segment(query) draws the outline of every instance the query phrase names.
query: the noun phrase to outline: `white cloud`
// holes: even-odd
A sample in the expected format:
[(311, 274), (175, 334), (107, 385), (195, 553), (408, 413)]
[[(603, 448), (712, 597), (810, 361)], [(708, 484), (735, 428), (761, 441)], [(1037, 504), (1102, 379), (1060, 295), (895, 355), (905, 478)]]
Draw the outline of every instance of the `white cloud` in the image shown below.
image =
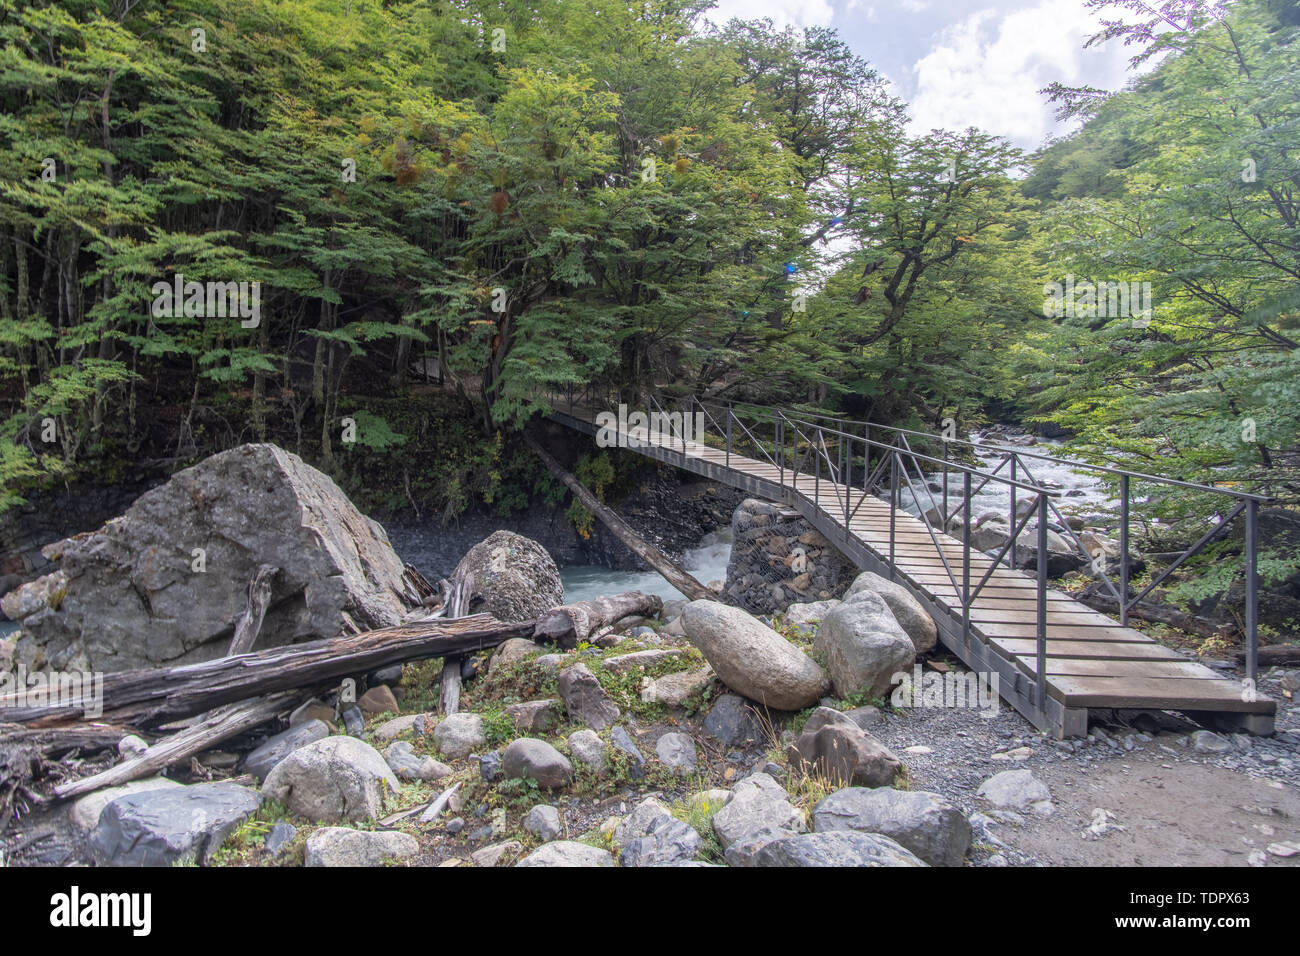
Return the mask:
[(829, 26), (834, 15), (834, 9), (830, 0), (719, 0), (715, 8), (706, 12), (703, 17), (721, 26), (734, 17), (749, 20), (772, 18), (777, 29), (790, 25), (798, 27), (819, 26)]
[(1128, 54), (1119, 43), (1083, 50), (1084, 41), (1098, 30), (1097, 22), (1078, 0), (1040, 0), (1035, 5), (1005, 14), (991, 9), (981, 10), (941, 32), (929, 51), (915, 64), (915, 91), (911, 97), (913, 132), (920, 133), (934, 128), (963, 129), (971, 125), (1007, 137), (1024, 148), (1038, 147), (1049, 134), (1063, 131), (1039, 90), (1055, 81), (1113, 89), (1123, 84)]

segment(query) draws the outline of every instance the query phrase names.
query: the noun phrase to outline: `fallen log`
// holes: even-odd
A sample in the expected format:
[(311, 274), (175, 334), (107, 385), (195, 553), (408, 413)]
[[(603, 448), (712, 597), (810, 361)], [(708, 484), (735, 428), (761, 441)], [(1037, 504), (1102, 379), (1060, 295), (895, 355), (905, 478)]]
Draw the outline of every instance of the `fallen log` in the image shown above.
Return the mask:
[(662, 612), (662, 601), (658, 596), (632, 591), (609, 597), (595, 599), (561, 606), (546, 612), (539, 618), (533, 631), (533, 639), (551, 642), (567, 649), (593, 637), (599, 629), (612, 625), (623, 618), (635, 615), (654, 616)]
[(129, 724), (143, 728), (208, 711), (218, 706), (281, 691), (310, 688), (395, 663), (467, 653), (493, 647), (511, 637), (531, 635), (536, 620), (504, 623), (484, 613), (458, 619), (423, 621), (336, 638), (262, 650), (232, 657), (165, 669), (145, 669), (104, 674), (100, 699), (54, 705), (24, 706), (17, 693), (0, 697), (0, 706), (7, 720), (40, 726), (52, 726), (80, 719), (102, 703), (102, 720)]
[(92, 752), (113, 748), (125, 737), (135, 732), (133, 728), (121, 725), (89, 723), (63, 727), (31, 728), (17, 724), (2, 723), (0, 727), (0, 741), (26, 747), (46, 757), (52, 757), (75, 750)]
[[(458, 709), (462, 678), (463, 655), (449, 655), (444, 658), (444, 664), (441, 677), (440, 708), (444, 715), (455, 714)], [(475, 579), (473, 573), (466, 573), (462, 575), (454, 575), (452, 581), (445, 589), (445, 619), (457, 619), (463, 617), (469, 608)]]
[(227, 652), (228, 656), (245, 653), (251, 650), (259, 634), (272, 591), (272, 580), (280, 569), (263, 563), (257, 569), (248, 587), (248, 601), (245, 611), (236, 625), (231, 643)]
[[(1129, 617), (1153, 623), (1167, 624), (1185, 632), (1204, 637), (1229, 638), (1237, 631), (1233, 624), (1217, 622), (1166, 606), (1143, 601), (1128, 609)], [(1107, 591), (1101, 591), (1104, 585), (1096, 584), (1077, 595), (1079, 601), (1098, 611), (1119, 616), (1119, 602)]]
[(94, 775), (56, 785), (52, 792), (58, 800), (79, 796), (102, 788), (119, 785), (151, 775), (269, 720), (295, 703), (301, 695), (289, 692), (217, 708), (197, 724), (151, 745), (144, 753)]
[[(1300, 665), (1300, 645), (1271, 645), (1258, 648), (1258, 655), (1257, 659), (1260, 666), (1283, 666)], [(1246, 650), (1238, 650), (1235, 654), (1238, 660), (1244, 661), (1246, 657)]]
[(635, 554), (690, 600), (716, 600), (718, 595), (696, 579), (668, 556), (642, 539), (623, 519), (597, 499), (576, 477), (562, 467), (556, 459), (543, 449), (530, 434), (524, 437), (532, 450), (551, 472), (566, 485), (584, 507), (596, 517)]

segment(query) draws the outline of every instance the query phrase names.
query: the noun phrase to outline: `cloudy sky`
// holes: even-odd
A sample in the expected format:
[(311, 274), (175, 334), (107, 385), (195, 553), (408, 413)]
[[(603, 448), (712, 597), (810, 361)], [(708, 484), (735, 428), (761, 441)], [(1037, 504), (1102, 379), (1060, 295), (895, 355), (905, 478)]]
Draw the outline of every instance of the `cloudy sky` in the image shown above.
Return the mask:
[(721, 0), (708, 17), (716, 22), (739, 16), (746, 18), (770, 17), (779, 26), (834, 26), (843, 38), (893, 84), (894, 92), (909, 103), (916, 133), (938, 128), (961, 129), (971, 125), (1009, 138), (1014, 144), (1032, 150), (1050, 136), (1066, 132), (1039, 91), (1053, 81), (1115, 89), (1126, 81), (1128, 52), (1120, 43), (1083, 50), (1084, 41), (1097, 30), (1097, 22), (1081, 0)]

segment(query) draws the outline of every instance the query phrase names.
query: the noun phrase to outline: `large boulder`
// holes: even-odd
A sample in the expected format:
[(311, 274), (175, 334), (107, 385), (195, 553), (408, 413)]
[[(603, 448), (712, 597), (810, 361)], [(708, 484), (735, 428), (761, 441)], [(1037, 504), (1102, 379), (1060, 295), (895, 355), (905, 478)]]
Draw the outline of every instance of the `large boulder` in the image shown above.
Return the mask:
[(271, 770), (263, 786), (263, 796), (284, 803), (292, 812), (317, 822), (368, 821), (377, 818), (382, 812), (385, 801), (400, 788), (398, 779), (380, 754), (370, 745), (349, 736), (335, 736), (319, 740), (293, 751)]
[(844, 602), (853, 603), (864, 592), (874, 593), (883, 599), (898, 624), (911, 640), (917, 654), (923, 654), (934, 648), (938, 640), (937, 627), (931, 616), (914, 596), (902, 585), (872, 572), (863, 572), (854, 581), (844, 596)]
[[(360, 513), (329, 477), (273, 444), (249, 444), (212, 456), (138, 498), (125, 513), (96, 530), (49, 545), (42, 551), (60, 565), (54, 574), (60, 587), (40, 603), (11, 597), (6, 609), (27, 610), (35, 603), (42, 605), (22, 618), (23, 633), (41, 649), (50, 665), (107, 671), (191, 663), (225, 656), (236, 622), (246, 608), (248, 584), (261, 564), (279, 569), (271, 579), (271, 596), (258, 640), (258, 648), (342, 635), (347, 617), (364, 629), (399, 624), (407, 608), (403, 602), (402, 565), (381, 526)], [(38, 580), (31, 586), (45, 594), (50, 589)]]
[(474, 579), (468, 613), (487, 612), (502, 621), (511, 622), (529, 620), (552, 608), (564, 604), (563, 589), (556, 564), (544, 547), (533, 540), (501, 529), (471, 548), (456, 566), (455, 575), (472, 574)]
[(207, 863), (228, 835), (257, 810), (261, 799), (255, 790), (227, 783), (207, 783), (191, 786), (140, 791), (118, 797), (103, 808), (89, 841), (98, 862), (103, 865), (128, 867), (165, 866), (188, 862)]
[(830, 687), (824, 671), (792, 643), (744, 611), (715, 601), (697, 600), (686, 605), (681, 618), (687, 638), (699, 648), (720, 679), (732, 689), (769, 707), (781, 710), (799, 710), (816, 702)]
[(832, 610), (821, 622), (813, 647), (824, 653), (836, 694), (842, 697), (859, 694), (869, 698), (888, 697), (896, 673), (910, 671), (916, 652), (912, 641), (900, 626), (883, 597), (870, 591), (859, 591), (852, 600)]
[(894, 840), (932, 866), (960, 866), (971, 843), (971, 825), (964, 814), (937, 794), (923, 791), (901, 791), (890, 788), (868, 789), (855, 787), (840, 790), (822, 799), (812, 810), (813, 829), (818, 832), (849, 830), (882, 834)]

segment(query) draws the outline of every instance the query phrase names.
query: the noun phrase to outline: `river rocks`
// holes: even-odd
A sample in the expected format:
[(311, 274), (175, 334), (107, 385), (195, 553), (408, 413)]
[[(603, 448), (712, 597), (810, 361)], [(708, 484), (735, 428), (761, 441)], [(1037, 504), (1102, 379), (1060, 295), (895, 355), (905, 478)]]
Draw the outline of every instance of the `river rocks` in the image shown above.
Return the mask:
[(857, 572), (856, 566), (797, 513), (784, 506), (748, 498), (732, 514), (733, 545), (723, 591), (726, 601), (754, 614), (771, 614), (783, 610), (793, 602), (807, 603), (829, 598), (841, 592)]
[(261, 783), (276, 765), (291, 753), (301, 747), (330, 736), (329, 727), (321, 720), (314, 719), (299, 724), (269, 738), (246, 756), (243, 765), (244, 772), (253, 774)]
[(833, 685), (838, 696), (844, 697), (859, 693), (870, 698), (886, 697), (893, 685), (893, 674), (910, 670), (915, 657), (915, 648), (911, 640), (898, 624), (884, 599), (873, 592), (861, 591), (856, 594), (854, 600), (832, 610), (821, 623), (813, 646), (825, 654)]
[(804, 633), (813, 634), (826, 614), (840, 605), (841, 601), (832, 599), (806, 603), (798, 603), (792, 604), (786, 609), (783, 619), (785, 623), (794, 627)]
[(335, 709), (325, 704), (317, 698), (311, 698), (300, 705), (291, 712), (288, 721), (290, 728), (316, 720), (331, 727), (335, 718)]
[(384, 750), (383, 756), (389, 767), (400, 780), (407, 782), (416, 782), (434, 783), (453, 773), (451, 767), (430, 757), (416, 754), (408, 741), (396, 741)]
[(674, 672), (648, 682), (641, 688), (641, 699), (647, 703), (660, 703), (669, 708), (682, 708), (690, 698), (700, 695), (716, 677), (712, 668), (707, 666), (699, 670)]
[(615, 865), (614, 858), (608, 851), (575, 841), (555, 841), (545, 844), (518, 862), (517, 867), (611, 867)]
[(898, 624), (911, 641), (917, 654), (923, 654), (933, 649), (938, 641), (937, 627), (933, 619), (916, 598), (902, 585), (871, 572), (863, 572), (853, 582), (844, 596), (844, 601), (851, 603), (864, 591), (875, 593), (883, 599)]
[(330, 478), (289, 452), (270, 444), (249, 444), (215, 455), (140, 496), (123, 515), (106, 523), (100, 530), (48, 545), (43, 552), (60, 563), (56, 573), (67, 586), (59, 605), (23, 617), (23, 628), (57, 668), (67, 659), (83, 657), (96, 672), (184, 664), (225, 656), (236, 621), (246, 608), (248, 583), (261, 564), (278, 568), (257, 646), (265, 648), (292, 642), (336, 637), (345, 632), (345, 612), (362, 630), (399, 624), (405, 612), (401, 563), (381, 526), (360, 514)]
[(768, 843), (755, 853), (752, 865), (763, 867), (922, 867), (927, 864), (891, 838), (879, 834), (848, 831), (829, 831), (786, 836)]
[(469, 712), (459, 712), (447, 716), (435, 727), (433, 735), (435, 746), (442, 755), (453, 760), (462, 759), (487, 743), (487, 736), (482, 716)]
[(577, 664), (562, 670), (558, 679), (559, 690), (566, 709), (571, 718), (581, 721), (589, 728), (599, 731), (611, 725), (620, 715), (619, 709), (610, 699), (601, 686), (598, 679), (585, 665)]
[(553, 790), (562, 788), (573, 782), (573, 765), (559, 751), (544, 741), (532, 738), (521, 738), (508, 745), (502, 757), (502, 775), (508, 779), (526, 778), (535, 780), (540, 788)]
[(368, 744), (349, 736), (336, 736), (317, 741), (295, 750), (272, 769), (263, 786), (263, 795), (284, 804), (293, 812), (317, 822), (364, 821), (375, 819), (382, 813), (385, 799), (399, 788), (398, 780), (381, 755)]
[(868, 789), (854, 787), (841, 790), (822, 799), (813, 809), (812, 818), (814, 831), (851, 830), (882, 834), (892, 839), (932, 866), (960, 866), (971, 843), (971, 825), (963, 814), (937, 794), (921, 791), (901, 791), (890, 788)]
[[(816, 724), (811, 718), (797, 741), (786, 749), (790, 765), (817, 774), (840, 786), (851, 784), (864, 787), (881, 787), (890, 785), (903, 767), (902, 762), (873, 736), (863, 731), (848, 719), (840, 716), (838, 721)], [(828, 709), (820, 707), (818, 713)]]
[(714, 831), (724, 849), (739, 840), (766, 827), (796, 833), (806, 831), (806, 824), (802, 813), (789, 803), (787, 792), (768, 774), (758, 772), (734, 786), (732, 799), (713, 816), (712, 821)]
[(687, 638), (699, 648), (721, 680), (734, 690), (769, 707), (784, 710), (797, 710), (816, 702), (829, 688), (829, 681), (820, 667), (795, 646), (773, 630), (743, 611), (714, 601), (692, 601), (683, 611), (682, 620)]
[(380, 867), (388, 861), (408, 858), (417, 855), (419, 848), (416, 839), (409, 834), (393, 831), (360, 831), (348, 828), (327, 827), (316, 830), (307, 839), (304, 852), (304, 867)]
[(1231, 742), (1223, 737), (1210, 731), (1204, 730), (1199, 730), (1192, 733), (1190, 738), (1193, 749), (1199, 753), (1219, 754), (1228, 752), (1232, 750)]
[(101, 865), (134, 867), (151, 866), (169, 866), (183, 862), (207, 863), (226, 837), (258, 808), (261, 799), (255, 790), (227, 783), (206, 783), (187, 787), (165, 788), (132, 793), (117, 798), (104, 807), (88, 842)]
[(524, 829), (544, 842), (552, 841), (561, 833), (562, 827), (561, 821), (558, 811), (555, 807), (547, 805), (536, 805), (530, 809), (524, 818), (523, 823)]
[(702, 840), (698, 832), (688, 824), (669, 815), (661, 815), (651, 820), (643, 835), (634, 838), (625, 844), (619, 858), (622, 866), (635, 867), (666, 865), (691, 860), (699, 850)]
[(454, 575), (472, 574), (474, 579), (468, 613), (488, 612), (502, 622), (526, 621), (564, 603), (563, 590), (556, 564), (546, 549), (536, 542), (509, 531), (497, 531), (470, 549), (457, 565)]
[(365, 714), (374, 716), (387, 713), (396, 714), (401, 710), (391, 689), (386, 685), (381, 684), (366, 691), (357, 701), (357, 707)]
[(281, 820), (275, 823), (265, 837), (263, 848), (265, 852), (274, 858), (281, 856), (296, 837), (298, 832), (296, 827), (286, 821)]
[(383, 742), (391, 741), (402, 735), (410, 733), (416, 736), (423, 736), (433, 725), (431, 718), (424, 714), (415, 714), (396, 717), (379, 725), (372, 730), (373, 739)]
[(169, 788), (179, 788), (183, 785), (163, 777), (154, 777), (146, 779), (133, 781), (116, 787), (108, 788), (87, 794), (74, 802), (69, 811), (69, 817), (74, 826), (79, 830), (87, 833), (95, 828), (98, 823), (102, 810), (111, 802), (122, 796)]
[(638, 803), (629, 815), (618, 824), (612, 835), (614, 841), (619, 844), (626, 845), (636, 839), (646, 835), (655, 819), (672, 818), (670, 810), (656, 797), (647, 797)]
[(695, 740), (688, 735), (680, 733), (665, 733), (656, 743), (656, 753), (662, 763), (679, 776), (693, 773), (697, 768), (697, 750)]
[(575, 732), (566, 739), (574, 760), (598, 774), (602, 773), (607, 767), (607, 759), (605, 753), (606, 745), (596, 733), (588, 729)]
[(481, 848), (470, 855), (471, 862), (477, 867), (495, 867), (519, 854), (524, 846), (518, 841), (506, 841)]
[(22, 585), (0, 597), (0, 610), (8, 620), (19, 621), (44, 611), (57, 610), (67, 593), (68, 577), (66, 573), (59, 570)]
[(764, 741), (767, 737), (765, 725), (753, 707), (741, 697), (733, 694), (724, 694), (718, 698), (706, 718), (703, 725), (706, 732), (729, 746), (746, 746)]
[(982, 782), (977, 790), (977, 794), (996, 807), (1023, 811), (1030, 810), (1041, 815), (1049, 815), (1053, 809), (1048, 788), (1027, 769), (1003, 771)]
[(488, 669), (489, 674), (494, 668), (517, 662), (525, 659), (529, 656), (542, 650), (540, 645), (530, 640), (523, 638), (510, 638), (497, 647), (490, 659)]
[(517, 732), (522, 734), (541, 733), (552, 730), (559, 725), (562, 718), (560, 701), (553, 699), (545, 699), (507, 705), (504, 709), (504, 714), (511, 719)]
[(644, 776), (644, 769), (645, 759), (626, 729), (621, 726), (615, 726), (610, 734), (611, 743), (615, 749), (627, 755), (631, 762), (630, 775), (635, 779), (639, 779)]

